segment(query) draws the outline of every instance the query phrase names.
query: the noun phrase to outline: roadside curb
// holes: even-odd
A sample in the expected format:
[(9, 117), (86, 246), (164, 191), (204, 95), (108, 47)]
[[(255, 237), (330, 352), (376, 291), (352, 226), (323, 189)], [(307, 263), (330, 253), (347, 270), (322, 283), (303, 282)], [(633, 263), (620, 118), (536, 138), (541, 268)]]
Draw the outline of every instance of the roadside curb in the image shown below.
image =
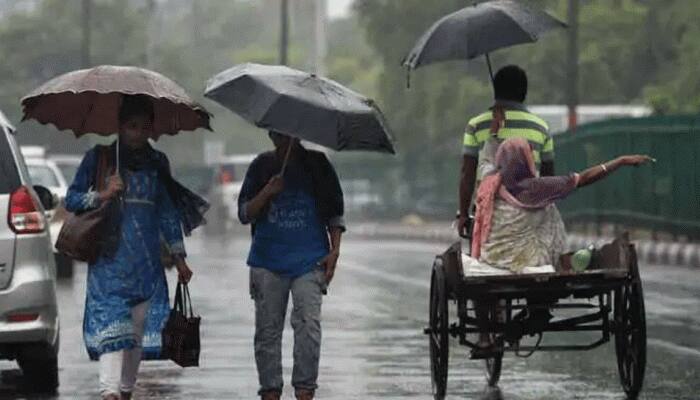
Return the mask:
[[(447, 226), (441, 226), (429, 225), (425, 226), (377, 224), (372, 223), (352, 226), (349, 232), (350, 236), (365, 238), (377, 238), (407, 240), (435, 241), (451, 243), (460, 239), (455, 231)], [(680, 266), (695, 268), (700, 268), (700, 244), (694, 243), (688, 243), (666, 242), (646, 240), (634, 240), (639, 260), (646, 263)], [(575, 234), (568, 234), (568, 245), (570, 249), (583, 248), (591, 244), (599, 247), (612, 241), (613, 237), (598, 237)]]

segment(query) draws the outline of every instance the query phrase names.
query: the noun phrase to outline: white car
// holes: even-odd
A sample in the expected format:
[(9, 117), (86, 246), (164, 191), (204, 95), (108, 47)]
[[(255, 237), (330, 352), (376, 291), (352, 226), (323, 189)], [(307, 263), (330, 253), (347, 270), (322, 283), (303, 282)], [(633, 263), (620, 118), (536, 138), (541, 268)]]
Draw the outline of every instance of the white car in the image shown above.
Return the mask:
[[(30, 178), (34, 185), (39, 185), (48, 188), (54, 195), (57, 199), (59, 205), (55, 210), (47, 212), (47, 218), (50, 224), (49, 229), (51, 238), (54, 245), (67, 214), (64, 206), (64, 202), (68, 188), (68, 184), (57, 164), (53, 161), (48, 159), (30, 156), (26, 156), (25, 161)], [(57, 252), (54, 246), (54, 252), (57, 269), (57, 273), (59, 277), (71, 277), (73, 272), (73, 260)], [(22, 154), (28, 154), (25, 150)]]
[(237, 227), (238, 199), (244, 178), (250, 165), (257, 155), (253, 154), (242, 154), (240, 155), (232, 155), (223, 157), (211, 164), (215, 171), (215, 183), (210, 194), (210, 199), (212, 206), (210, 221), (226, 221), (221, 224), (215, 225), (210, 222), (209, 227), (210, 232), (222, 233), (227, 229), (231, 229)]
[(58, 369), (59, 334), (60, 326), (56, 295), (55, 267), (45, 213), (56, 205), (54, 195), (45, 187), (33, 186), (10, 125), (0, 111), (0, 201), (0, 212), (5, 213), (0, 222), (0, 316), (0, 360), (16, 360), (23, 372), (25, 386), (31, 391), (55, 393), (59, 382)]
[(48, 188), (62, 200), (65, 198), (68, 188), (68, 184), (57, 164), (53, 161), (41, 158), (33, 158), (25, 157), (27, 167), (31, 178), (34, 183)]
[(82, 160), (82, 156), (72, 155), (49, 155), (47, 158), (48, 160), (53, 162), (58, 167), (66, 181), (69, 186), (72, 182), (79, 167)]

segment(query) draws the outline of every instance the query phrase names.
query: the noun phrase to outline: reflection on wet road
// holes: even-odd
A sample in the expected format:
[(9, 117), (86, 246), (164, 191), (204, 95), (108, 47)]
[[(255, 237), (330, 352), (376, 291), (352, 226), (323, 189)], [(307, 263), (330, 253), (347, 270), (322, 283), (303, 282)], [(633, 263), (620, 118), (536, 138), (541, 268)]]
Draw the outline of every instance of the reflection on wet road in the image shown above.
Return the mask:
[[(319, 399), (431, 399), (427, 341), (422, 332), (427, 319), (428, 278), (433, 255), (447, 248), (445, 244), (347, 240), (344, 245), (339, 269), (323, 306), (324, 329)], [(182, 369), (169, 362), (148, 362), (143, 364), (135, 399), (255, 399), (257, 380), (253, 358), (253, 306), (248, 294), (248, 272), (244, 262), (249, 241), (241, 238), (225, 242), (194, 238), (189, 241), (190, 261), (196, 273), (191, 288), (196, 310), (203, 318), (202, 332), (203, 348), (200, 368)], [(452, 342), (448, 398), (477, 399), (623, 399), (612, 343), (590, 352), (538, 353), (527, 359), (506, 355), (500, 389), (486, 390), (481, 362), (467, 360), (467, 350)], [(700, 392), (700, 288), (697, 277), (700, 270), (643, 266), (642, 272), (646, 293), (649, 342), (647, 376), (642, 399), (697, 399)], [(60, 362), (61, 387), (58, 399), (97, 399), (97, 364), (88, 361), (81, 339), (81, 323), (84, 294), (85, 267), (79, 267), (72, 281), (59, 283), (60, 309), (62, 322)], [(0, 369), (4, 370), (0, 398), (23, 399), (14, 386), (12, 376), (13, 363), (0, 361)], [(285, 334), (284, 365), (287, 385), (291, 374), (291, 332), (288, 328)], [(290, 387), (285, 387), (285, 398), (292, 398)]]

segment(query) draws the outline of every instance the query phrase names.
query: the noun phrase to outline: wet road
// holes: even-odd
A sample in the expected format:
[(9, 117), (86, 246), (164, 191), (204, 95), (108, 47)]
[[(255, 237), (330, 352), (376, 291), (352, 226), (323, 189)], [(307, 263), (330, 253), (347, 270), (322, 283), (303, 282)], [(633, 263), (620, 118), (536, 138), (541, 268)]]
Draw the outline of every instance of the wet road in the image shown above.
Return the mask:
[[(431, 399), (427, 341), (422, 331), (427, 319), (428, 278), (433, 255), (445, 249), (444, 244), (346, 240), (336, 277), (324, 301), (323, 344), (318, 399)], [(253, 305), (248, 295), (248, 274), (244, 262), (248, 244), (246, 239), (218, 242), (194, 238), (189, 241), (190, 263), (196, 272), (191, 288), (197, 313), (203, 316), (202, 334), (203, 346), (200, 368), (182, 369), (168, 362), (148, 362), (143, 364), (135, 399), (254, 399), (257, 388), (252, 346), (253, 328)], [(693, 270), (658, 266), (643, 266), (649, 336), (647, 377), (642, 399), (700, 399), (700, 269)], [(618, 381), (613, 345), (609, 344), (593, 351), (569, 353), (538, 353), (526, 360), (507, 355), (499, 390), (486, 390), (481, 362), (467, 360), (467, 350), (452, 342), (448, 398), (528, 400), (559, 399), (624, 399)], [(60, 392), (56, 399), (97, 399), (97, 364), (89, 362), (81, 341), (81, 323), (84, 294), (85, 268), (79, 267), (74, 279), (59, 283), (59, 298), (62, 323), (62, 339), (60, 355)], [(25, 399), (14, 387), (13, 363), (0, 362), (3, 377), (0, 392), (1, 399)], [(289, 327), (285, 333), (285, 381), (289, 382), (291, 371), (291, 331)], [(285, 387), (285, 398), (293, 398), (290, 388)]]

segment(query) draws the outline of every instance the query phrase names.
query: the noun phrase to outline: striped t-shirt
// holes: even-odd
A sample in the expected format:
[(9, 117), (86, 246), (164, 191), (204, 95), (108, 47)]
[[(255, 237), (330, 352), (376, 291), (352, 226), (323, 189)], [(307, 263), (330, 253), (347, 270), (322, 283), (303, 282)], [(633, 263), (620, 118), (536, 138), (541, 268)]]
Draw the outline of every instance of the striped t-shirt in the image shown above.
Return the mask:
[[(548, 162), (554, 160), (554, 143), (552, 137), (549, 133), (547, 123), (539, 117), (531, 113), (521, 103), (505, 102), (498, 102), (497, 105), (502, 106), (505, 112), (505, 119), (503, 127), (497, 133), (498, 140), (503, 141), (515, 137), (526, 138), (533, 148), (533, 156), (538, 169), (542, 161)], [(493, 117), (492, 111), (488, 111), (471, 119), (468, 123), (464, 137), (463, 148), (463, 154), (478, 157), (480, 151), (491, 135), (490, 130)]]

